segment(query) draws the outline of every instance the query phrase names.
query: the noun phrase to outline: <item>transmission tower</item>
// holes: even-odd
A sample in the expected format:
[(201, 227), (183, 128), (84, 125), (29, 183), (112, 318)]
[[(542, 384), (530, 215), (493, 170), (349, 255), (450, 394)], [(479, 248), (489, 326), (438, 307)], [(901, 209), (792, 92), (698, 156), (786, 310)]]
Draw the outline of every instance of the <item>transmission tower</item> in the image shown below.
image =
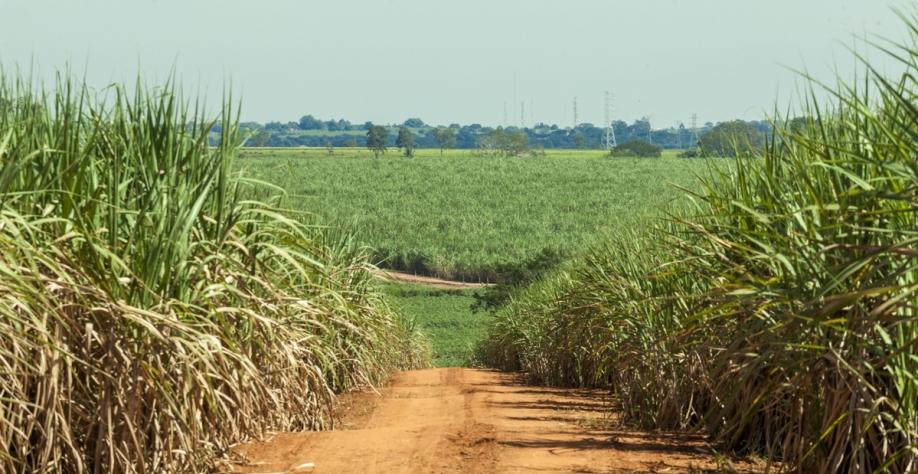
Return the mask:
[(697, 146), (698, 141), (697, 126), (697, 120), (698, 118), (697, 113), (693, 113), (692, 117), (691, 118), (691, 126), (694, 144), (694, 146)]
[(520, 128), (525, 128), (525, 102), (520, 102)]
[(607, 150), (611, 150), (618, 145), (617, 143), (612, 124), (612, 96), (609, 91), (605, 91), (605, 103), (604, 126), (604, 145)]
[(507, 102), (505, 101), (503, 105), (503, 125), (505, 128), (508, 124), (508, 119)]
[(578, 125), (578, 108), (577, 99), (576, 95), (573, 99), (573, 128), (577, 129), (576, 128)]

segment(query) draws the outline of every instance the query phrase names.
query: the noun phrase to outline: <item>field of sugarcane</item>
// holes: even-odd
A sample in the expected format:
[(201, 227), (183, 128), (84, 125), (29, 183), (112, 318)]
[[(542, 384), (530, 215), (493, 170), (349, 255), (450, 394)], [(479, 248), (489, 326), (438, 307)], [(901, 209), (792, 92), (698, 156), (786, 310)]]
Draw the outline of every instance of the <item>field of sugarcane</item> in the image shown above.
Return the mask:
[[(220, 146), (207, 146), (212, 122), (205, 117), (203, 104), (184, 100), (174, 86), (151, 88), (139, 83), (130, 94), (120, 85), (94, 92), (64, 76), (48, 89), (13, 75), (3, 75), (0, 84), (0, 472), (201, 472), (209, 470), (232, 443), (272, 430), (328, 427), (331, 403), (337, 393), (379, 380), (391, 371), (426, 364), (426, 343), (409, 322), (396, 315), (379, 291), (366, 256), (347, 234), (316, 229), (260, 185), (234, 172), (233, 160), (240, 141), (235, 126), (237, 112), (229, 98), (217, 119), (223, 124)], [(263, 196), (259, 201), (240, 196)]]
[(246, 149), (238, 163), (250, 176), (281, 186), (290, 196), (294, 207), (320, 216), (323, 223), (335, 223), (354, 230), (360, 242), (371, 248), (372, 259), (386, 268), (470, 282), (493, 282), (511, 279), (513, 274), (547, 256), (567, 256), (576, 253), (602, 229), (640, 226), (680, 196), (675, 186), (697, 188), (696, 175), (705, 171), (711, 164), (700, 160), (678, 158), (671, 153), (659, 159), (615, 158), (600, 150), (547, 150), (544, 156), (506, 157), (484, 156), (474, 150), (418, 150), (413, 158), (402, 157), (395, 148), (375, 159), (370, 151), (344, 147), (334, 150), (289, 148), (285, 149)]
[(497, 316), (481, 349), (484, 358), (500, 368), (526, 371), (533, 378), (552, 385), (608, 387), (615, 395), (625, 420), (644, 427), (699, 430), (724, 450), (765, 455), (777, 468), (802, 472), (918, 472), (918, 83), (918, 17), (909, 18), (911, 41), (903, 45), (880, 44), (885, 53), (896, 57), (903, 73), (889, 78), (873, 70), (865, 60), (860, 79), (831, 86), (813, 83), (811, 91), (827, 91), (830, 100), (811, 94), (799, 114), (807, 119), (792, 126), (778, 118), (778, 132), (761, 157), (738, 160), (736, 173), (712, 173), (693, 197), (695, 206), (661, 221), (651, 229), (618, 232), (567, 269), (526, 290)]

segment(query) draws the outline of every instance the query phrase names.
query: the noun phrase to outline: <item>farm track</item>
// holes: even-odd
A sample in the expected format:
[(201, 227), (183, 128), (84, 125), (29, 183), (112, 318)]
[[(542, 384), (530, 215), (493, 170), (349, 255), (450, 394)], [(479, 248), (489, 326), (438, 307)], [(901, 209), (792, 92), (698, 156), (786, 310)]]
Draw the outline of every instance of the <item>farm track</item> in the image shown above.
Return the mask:
[[(240, 458), (233, 473), (457, 473), (566, 472), (589, 473), (662, 472), (694, 472), (716, 469), (715, 461), (699, 438), (667, 433), (621, 430), (610, 420), (602, 393), (593, 391), (554, 389), (521, 384), (516, 375), (483, 370), (451, 368), (404, 372), (396, 375), (380, 397), (363, 394), (351, 399), (343, 428), (328, 432), (280, 433), (265, 441), (242, 445), (233, 453)], [(747, 464), (733, 464), (733, 468), (741, 472), (752, 470)]]
[(484, 283), (475, 283), (441, 279), (432, 277), (422, 276), (388, 270), (379, 269), (379, 276), (388, 280), (425, 286), (442, 289), (476, 289), (489, 287), (494, 285)]

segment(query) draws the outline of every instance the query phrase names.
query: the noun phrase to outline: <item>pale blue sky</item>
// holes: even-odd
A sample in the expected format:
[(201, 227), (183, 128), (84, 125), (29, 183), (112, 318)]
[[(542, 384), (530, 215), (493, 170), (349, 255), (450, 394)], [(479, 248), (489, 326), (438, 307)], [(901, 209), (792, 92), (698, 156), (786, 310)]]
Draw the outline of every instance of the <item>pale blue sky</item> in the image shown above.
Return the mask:
[[(783, 102), (799, 81), (787, 67), (806, 67), (816, 76), (829, 79), (836, 66), (845, 73), (853, 69), (845, 45), (866, 34), (904, 38), (904, 29), (889, 6), (909, 7), (915, 2), (875, 0), (528, 0), (453, 0), (300, 1), (288, 0), (0, 0), (0, 62), (7, 66), (37, 64), (43, 76), (69, 62), (100, 87), (113, 80), (133, 80), (139, 65), (147, 78), (164, 78), (174, 64), (184, 84), (204, 88), (212, 98), (217, 98), (227, 77), (243, 92), (244, 118), (255, 120), (295, 120), (306, 112), (322, 118), (344, 118), (354, 121), (398, 122), (417, 116), (430, 123), (502, 123), (504, 103), (508, 103), (511, 124), (520, 122), (519, 102), (526, 102), (525, 119), (570, 125), (573, 96), (579, 97), (580, 122), (602, 122), (604, 89), (615, 92), (615, 117), (629, 121), (647, 114), (656, 128), (668, 127), (697, 113), (701, 121), (762, 117), (780, 95)], [(891, 68), (893, 63), (880, 60), (881, 68)]]

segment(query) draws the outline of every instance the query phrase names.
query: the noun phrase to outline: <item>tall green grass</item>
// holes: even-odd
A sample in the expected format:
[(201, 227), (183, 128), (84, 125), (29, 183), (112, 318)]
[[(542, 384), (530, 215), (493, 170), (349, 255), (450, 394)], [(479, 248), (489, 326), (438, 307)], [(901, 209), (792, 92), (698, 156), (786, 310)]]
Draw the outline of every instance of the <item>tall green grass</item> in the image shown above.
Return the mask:
[(331, 423), (329, 408), (335, 394), (361, 384), (376, 383), (391, 370), (425, 364), (425, 346), (412, 326), (391, 311), (376, 287), (364, 252), (349, 239), (318, 231), (282, 209), (280, 199), (243, 200), (257, 184), (231, 172), (238, 143), (235, 110), (229, 97), (218, 119), (224, 125), (219, 145), (209, 146), (206, 139), (214, 121), (205, 120), (204, 105), (186, 101), (172, 84), (152, 89), (139, 82), (130, 94), (118, 85), (97, 93), (64, 76), (49, 91), (19, 78), (0, 74), (0, 377), (0, 472), (199, 472), (209, 469), (230, 444), (268, 430), (324, 428)]
[(910, 17), (910, 43), (883, 49), (898, 59), (904, 72), (896, 78), (885, 78), (865, 62), (863, 79), (826, 88), (832, 98), (826, 106), (812, 98), (804, 104), (805, 125), (777, 119), (778, 131), (762, 157), (737, 161), (732, 172), (714, 169), (702, 192), (691, 193), (695, 206), (652, 229), (616, 235), (573, 266), (528, 289), (495, 318), (482, 348), (484, 357), (498, 367), (524, 370), (545, 383), (607, 387), (617, 395), (626, 420), (647, 427), (698, 429), (731, 451), (765, 454), (779, 469), (806, 472), (915, 472), (918, 468), (918, 144), (918, 86), (918, 18)]

